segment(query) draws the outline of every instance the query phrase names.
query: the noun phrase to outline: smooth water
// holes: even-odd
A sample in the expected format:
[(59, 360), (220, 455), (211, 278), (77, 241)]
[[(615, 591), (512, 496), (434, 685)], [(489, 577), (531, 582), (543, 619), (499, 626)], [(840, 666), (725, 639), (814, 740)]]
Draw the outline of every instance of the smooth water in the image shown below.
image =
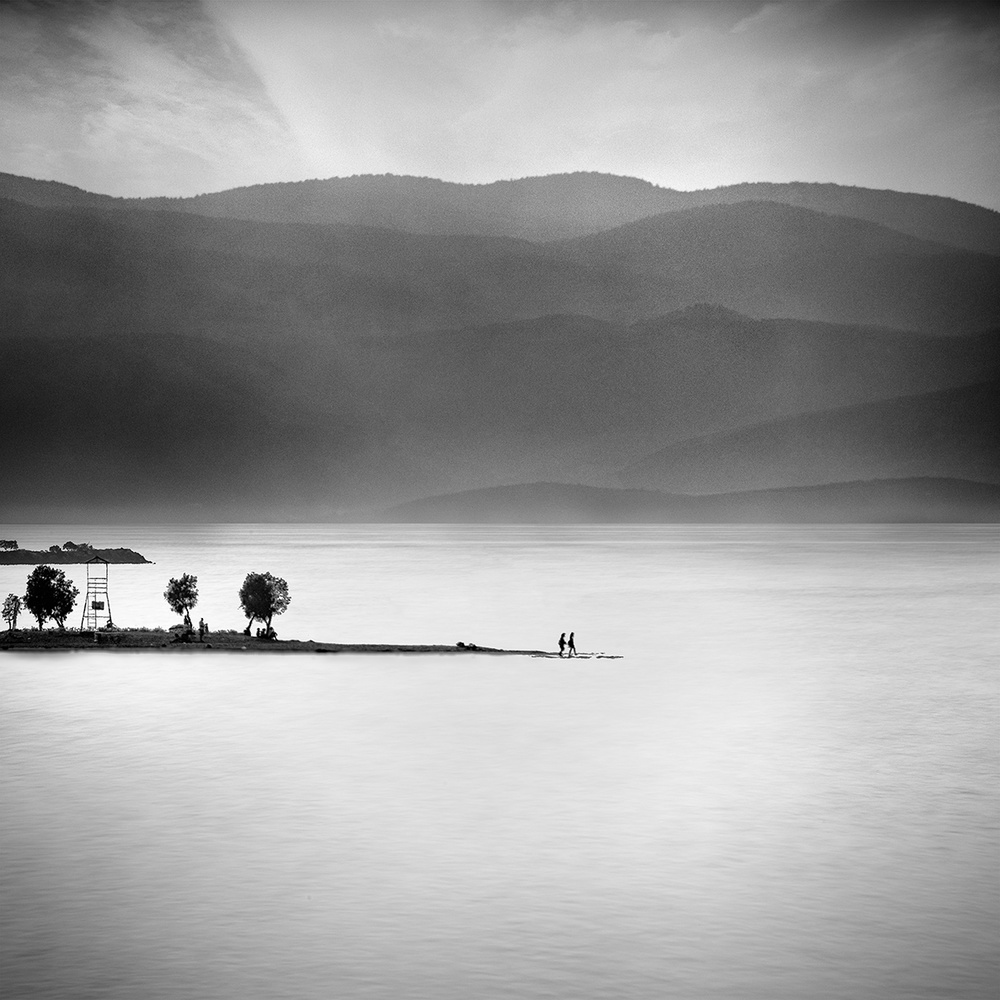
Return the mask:
[[(0, 875), (0, 992), (14, 998), (575, 998), (995, 998), (1000, 990), (1000, 742), (999, 737), (1000, 529), (985, 526), (736, 528), (696, 527), (483, 528), (267, 525), (141, 528), (2, 527), (26, 549), (70, 540), (135, 547), (156, 564), (111, 568), (111, 607), (119, 625), (171, 625), (162, 592), (170, 575), (198, 574), (202, 614), (214, 629), (244, 627), (235, 595), (247, 571), (268, 570), (289, 580), (293, 606), (275, 623), (282, 638), (487, 644), (517, 648), (553, 647), (560, 631), (576, 630), (581, 651), (621, 654), (624, 659), (130, 653), (0, 654)], [(22, 592), (29, 567), (0, 567), (0, 595)]]

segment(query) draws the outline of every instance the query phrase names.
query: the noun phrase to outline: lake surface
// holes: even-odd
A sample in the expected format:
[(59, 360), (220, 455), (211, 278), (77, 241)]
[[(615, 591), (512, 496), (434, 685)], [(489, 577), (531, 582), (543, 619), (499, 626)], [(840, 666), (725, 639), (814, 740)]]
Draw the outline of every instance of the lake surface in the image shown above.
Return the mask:
[[(201, 614), (213, 629), (244, 627), (236, 594), (247, 571), (269, 571), (288, 580), (293, 605), (275, 624), (281, 638), (482, 644), (552, 650), (560, 632), (575, 630), (581, 652), (620, 654), (622, 659), (124, 653), (0, 654), (0, 991), (5, 998), (163, 998), (643, 998), (995, 998), (1000, 990), (1000, 678), (1000, 529), (994, 526), (489, 528), (266, 525), (180, 527), (0, 526), (0, 534), (30, 549), (70, 540), (137, 548), (156, 565), (110, 567), (110, 599), (119, 625), (172, 625), (162, 594), (169, 576), (198, 575)], [(0, 595), (22, 592), (30, 567), (0, 567)], [(85, 591), (84, 567), (66, 566), (67, 574)]]

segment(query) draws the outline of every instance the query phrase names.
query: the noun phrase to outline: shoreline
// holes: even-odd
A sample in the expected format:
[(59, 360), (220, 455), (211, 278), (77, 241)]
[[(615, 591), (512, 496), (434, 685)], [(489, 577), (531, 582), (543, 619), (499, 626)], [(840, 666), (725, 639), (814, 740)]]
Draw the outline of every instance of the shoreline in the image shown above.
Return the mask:
[[(382, 643), (345, 643), (290, 639), (267, 640), (248, 637), (241, 632), (209, 632), (203, 641), (175, 641), (175, 633), (151, 629), (130, 629), (90, 632), (26, 629), (0, 633), (0, 652), (153, 651), (170, 652), (321, 653), (332, 654), (343, 653), (501, 655), (559, 658), (558, 652), (534, 649), (506, 649), (494, 647), (463, 645)], [(582, 654), (577, 658), (620, 658), (603, 654)]]

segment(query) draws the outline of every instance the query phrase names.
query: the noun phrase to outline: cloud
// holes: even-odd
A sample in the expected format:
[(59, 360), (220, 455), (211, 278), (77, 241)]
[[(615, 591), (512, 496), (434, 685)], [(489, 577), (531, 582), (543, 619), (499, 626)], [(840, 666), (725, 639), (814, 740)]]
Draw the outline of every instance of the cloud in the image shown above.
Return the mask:
[[(208, 8), (250, 55), (275, 104), (281, 108), (315, 174), (398, 171), (472, 181), (563, 170), (592, 169), (634, 174), (677, 187), (702, 187), (748, 179), (805, 179), (941, 190), (967, 174), (971, 191), (983, 201), (985, 180), (980, 169), (990, 144), (982, 121), (996, 92), (995, 82), (978, 96), (968, 66), (971, 47), (992, 51), (977, 18), (953, 19), (942, 4), (907, 4), (793, 3), (672, 4), (628, 2), (369, 3), (362, 5), (240, 3), (228, 0)], [(960, 121), (969, 123), (957, 143), (935, 143), (935, 136), (955, 133)], [(878, 148), (875, 138), (889, 134), (905, 157)]]
[(122, 4), (85, 2), (74, 4), (20, 4), (2, 9), (0, 28), (4, 41), (0, 95), (9, 138), (0, 159), (3, 169), (39, 177), (67, 180), (94, 190), (122, 195), (189, 194), (215, 187), (243, 174), (246, 183), (269, 171), (277, 178), (299, 165), (288, 130), (241, 54), (223, 39), (195, 2), (170, 2)]
[(32, 164), (46, 176), (83, 177), (100, 190), (178, 193), (259, 181), (387, 171), (469, 181), (573, 170), (598, 170), (639, 176), (670, 187), (706, 187), (746, 180), (822, 180), (948, 194), (1000, 207), (995, 168), (998, 138), (998, 16), (986, 5), (864, 1), (670, 3), (591, 0), (370, 0), (364, 3), (287, 0), (180, 0), (176, 2), (47, 4), (43, 16), (19, 5), (11, 23), (21, 34), (0, 95), (14, 124), (5, 169)]

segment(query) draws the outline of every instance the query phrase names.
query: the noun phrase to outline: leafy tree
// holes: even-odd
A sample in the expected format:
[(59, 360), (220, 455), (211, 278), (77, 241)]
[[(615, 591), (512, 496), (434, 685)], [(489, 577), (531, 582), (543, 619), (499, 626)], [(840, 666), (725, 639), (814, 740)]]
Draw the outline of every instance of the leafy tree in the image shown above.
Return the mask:
[(63, 571), (47, 565), (38, 565), (29, 576), (23, 605), (38, 621), (38, 627), (43, 629), (45, 620), (50, 618), (54, 619), (60, 628), (65, 628), (65, 620), (72, 611), (79, 591), (66, 577)]
[(23, 606), (21, 598), (13, 594), (8, 594), (3, 604), (2, 615), (3, 619), (8, 623), (8, 627), (11, 631), (16, 628), (17, 618)]
[(60, 545), (54, 544), (49, 547), (49, 553), (60, 553)]
[(189, 574), (183, 574), (179, 579), (171, 578), (163, 595), (172, 611), (182, 616), (188, 615), (198, 601), (197, 577)]
[(67, 541), (63, 543), (62, 549), (69, 551), (75, 550), (79, 547), (77, 544), (71, 541)]
[(248, 573), (239, 592), (241, 608), (251, 623), (255, 620), (262, 621), (269, 630), (272, 618), (283, 613), (288, 608), (290, 601), (287, 582), (268, 573)]
[(0, 539), (0, 549), (10, 550), (14, 550), (18, 549), (18, 542), (15, 540)]

